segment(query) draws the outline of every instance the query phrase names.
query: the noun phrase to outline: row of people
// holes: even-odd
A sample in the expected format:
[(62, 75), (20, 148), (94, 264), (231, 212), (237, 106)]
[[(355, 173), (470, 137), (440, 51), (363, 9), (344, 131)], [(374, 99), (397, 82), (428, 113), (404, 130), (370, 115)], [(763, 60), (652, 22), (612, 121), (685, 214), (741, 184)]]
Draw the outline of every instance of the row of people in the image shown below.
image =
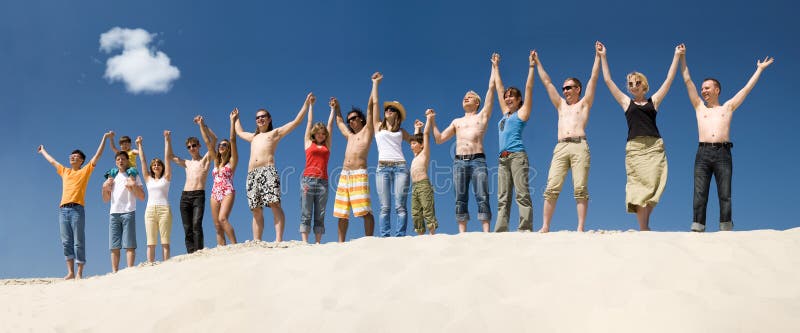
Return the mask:
[[(505, 89), (499, 73), (500, 55), (492, 54), (490, 79), (484, 106), (476, 92), (469, 90), (461, 102), (465, 113), (440, 131), (432, 108), (425, 112), (426, 122), (415, 120), (413, 136), (401, 127), (407, 113), (399, 101), (384, 102), (382, 120), (377, 90), (383, 75), (374, 73), (366, 113), (354, 107), (343, 119), (337, 99), (330, 98), (328, 123), (313, 123), (314, 94), (309, 94), (293, 121), (274, 129), (271, 116), (265, 108), (256, 112), (254, 133), (243, 130), (237, 108), (230, 113), (230, 137), (217, 143), (217, 137), (200, 116), (194, 117), (209, 152), (200, 156), (200, 141), (193, 136), (186, 140), (190, 160), (173, 155), (169, 130), (164, 132), (165, 160), (153, 159), (147, 167), (141, 137), (136, 138), (137, 149), (131, 149), (130, 138), (122, 137), (118, 151), (113, 143), (114, 132), (105, 133), (95, 156), (82, 168), (85, 157), (78, 149), (70, 155), (70, 168), (64, 168), (39, 145), (39, 151), (57, 170), (63, 181), (60, 221), (63, 246), (69, 272), (67, 278), (76, 276), (72, 267), (77, 262), (80, 277), (85, 261), (83, 231), (85, 187), (108, 138), (115, 155), (116, 171), (109, 172), (103, 186), (103, 200), (112, 202), (109, 233), (113, 272), (117, 270), (121, 248), (125, 248), (129, 267), (135, 259), (135, 201), (144, 199), (143, 187), (135, 168), (135, 155), (140, 159), (149, 195), (145, 216), (149, 262), (154, 260), (157, 238), (160, 234), (164, 259), (169, 258), (169, 233), (172, 217), (167, 195), (171, 178), (170, 160), (186, 169), (186, 182), (181, 197), (180, 208), (189, 254), (203, 248), (202, 218), (204, 211), (206, 177), (212, 160), (214, 162), (211, 204), (218, 246), (238, 241), (229, 219), (236, 192), (232, 182), (238, 159), (236, 136), (251, 143), (246, 189), (252, 220), (253, 240), (263, 238), (263, 207), (271, 207), (277, 242), (282, 241), (285, 222), (280, 195), (280, 180), (275, 164), (275, 151), (280, 140), (297, 127), (308, 112), (304, 141), (306, 164), (302, 177), (300, 234), (306, 243), (312, 230), (318, 244), (325, 231), (324, 221), (328, 195), (328, 167), (333, 119), (347, 141), (332, 214), (338, 219), (338, 242), (345, 242), (350, 212), (364, 219), (365, 236), (373, 236), (374, 228), (366, 158), (374, 136), (379, 156), (375, 182), (380, 201), (380, 236), (405, 236), (407, 222), (406, 201), (412, 181), (412, 216), (415, 232), (433, 234), (438, 227), (428, 173), (430, 133), (437, 145), (456, 137), (453, 178), (456, 199), (455, 216), (460, 232), (465, 232), (469, 214), (467, 208), (469, 184), (473, 184), (482, 230), (488, 232), (492, 216), (488, 198), (488, 177), (483, 142), (491, 115), (495, 90), (501, 98), (502, 117), (497, 124), (499, 138), (498, 211), (494, 232), (508, 231), (511, 196), (515, 190), (519, 214), (518, 230), (533, 231), (532, 210), (528, 179), (529, 163), (522, 134), (531, 113), (534, 74), (537, 69), (550, 100), (558, 112), (558, 142), (554, 150), (544, 195), (543, 225), (539, 232), (547, 232), (566, 174), (571, 168), (578, 213), (578, 231), (584, 231), (588, 200), (587, 184), (590, 156), (585, 130), (601, 66), (606, 85), (625, 112), (628, 124), (626, 204), (628, 213), (635, 213), (641, 230), (649, 230), (649, 218), (666, 185), (667, 164), (663, 141), (656, 125), (656, 115), (681, 62), (682, 74), (697, 116), (700, 143), (695, 164), (694, 219), (691, 231), (704, 231), (709, 181), (713, 174), (717, 179), (721, 211), (720, 230), (732, 230), (730, 199), (731, 162), (729, 132), (731, 113), (740, 105), (772, 58), (757, 61), (757, 69), (746, 86), (727, 103), (719, 104), (720, 85), (716, 79), (704, 79), (701, 99), (688, 73), (683, 44), (677, 46), (664, 83), (651, 97), (645, 97), (650, 88), (646, 77), (637, 71), (627, 75), (627, 88), (631, 96), (624, 95), (611, 78), (604, 45), (596, 41), (594, 62), (585, 93), (578, 78), (565, 79), (561, 97), (534, 50), (530, 52), (525, 94), (515, 87)], [(408, 141), (415, 156), (408, 170), (401, 142)], [(390, 223), (393, 207), (397, 217), (394, 229)]]

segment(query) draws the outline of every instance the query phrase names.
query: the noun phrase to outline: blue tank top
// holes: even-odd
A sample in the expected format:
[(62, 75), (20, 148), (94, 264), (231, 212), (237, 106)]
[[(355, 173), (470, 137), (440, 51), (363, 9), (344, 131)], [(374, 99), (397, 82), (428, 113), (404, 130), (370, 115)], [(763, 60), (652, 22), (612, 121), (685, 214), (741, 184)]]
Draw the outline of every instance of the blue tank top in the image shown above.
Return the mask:
[(499, 143), (499, 151), (518, 152), (525, 150), (522, 137), (522, 133), (527, 122), (521, 120), (517, 115), (517, 111), (509, 115), (505, 115), (498, 123)]

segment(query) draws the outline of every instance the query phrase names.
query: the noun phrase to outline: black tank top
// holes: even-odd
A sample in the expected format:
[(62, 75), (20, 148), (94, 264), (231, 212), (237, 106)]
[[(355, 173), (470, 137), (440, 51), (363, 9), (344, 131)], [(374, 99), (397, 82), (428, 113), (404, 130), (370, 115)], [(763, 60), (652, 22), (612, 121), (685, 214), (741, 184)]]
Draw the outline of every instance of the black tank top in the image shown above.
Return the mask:
[(638, 105), (631, 99), (629, 106), (625, 112), (629, 130), (627, 140), (629, 141), (638, 136), (642, 136), (661, 137), (656, 124), (656, 120), (657, 112), (652, 101), (649, 97), (645, 105)]

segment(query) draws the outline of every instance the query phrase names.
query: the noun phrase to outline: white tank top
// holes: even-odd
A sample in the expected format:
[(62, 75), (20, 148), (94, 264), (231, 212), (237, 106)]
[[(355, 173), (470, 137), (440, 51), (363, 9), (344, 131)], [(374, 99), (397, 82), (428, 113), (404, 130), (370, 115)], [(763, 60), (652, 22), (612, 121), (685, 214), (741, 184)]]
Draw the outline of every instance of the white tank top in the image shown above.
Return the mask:
[(168, 200), (168, 195), (170, 184), (164, 177), (157, 179), (150, 177), (146, 185), (148, 192), (148, 197), (147, 206), (162, 205), (169, 205)]
[(402, 131), (392, 132), (388, 130), (380, 130), (375, 133), (375, 135), (379, 157), (379, 161), (392, 162), (404, 162), (405, 160), (402, 150), (403, 133)]

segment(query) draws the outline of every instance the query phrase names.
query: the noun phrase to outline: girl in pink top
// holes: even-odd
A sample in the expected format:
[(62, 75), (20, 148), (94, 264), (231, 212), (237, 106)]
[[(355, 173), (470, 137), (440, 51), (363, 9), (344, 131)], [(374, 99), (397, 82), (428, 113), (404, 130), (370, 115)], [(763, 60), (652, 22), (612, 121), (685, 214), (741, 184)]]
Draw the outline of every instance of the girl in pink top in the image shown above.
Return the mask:
[(320, 122), (313, 124), (313, 100), (309, 106), (307, 125), (304, 137), (304, 144), (306, 155), (306, 163), (301, 183), (301, 218), (300, 231), (303, 242), (308, 242), (308, 238), (311, 227), (311, 221), (313, 215), (315, 240), (317, 244), (321, 243), (321, 238), (325, 231), (324, 224), (324, 217), (328, 194), (328, 179), (327, 168), (330, 155), (331, 137), (336, 99), (331, 97), (329, 104), (331, 108), (327, 126)]

